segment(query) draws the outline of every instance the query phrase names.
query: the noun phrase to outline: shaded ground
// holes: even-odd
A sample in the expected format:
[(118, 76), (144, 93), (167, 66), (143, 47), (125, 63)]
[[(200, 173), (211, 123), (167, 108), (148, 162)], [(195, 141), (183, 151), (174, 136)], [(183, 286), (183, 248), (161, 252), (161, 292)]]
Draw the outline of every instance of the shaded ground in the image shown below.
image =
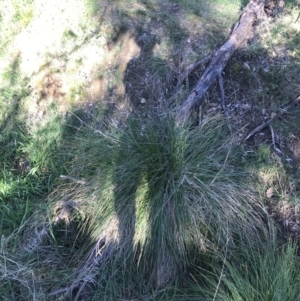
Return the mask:
[[(30, 127), (40, 124), (48, 114), (50, 105), (54, 104), (60, 112), (66, 113), (71, 107), (83, 108), (80, 125), (94, 118), (101, 110), (109, 113), (109, 120), (118, 125), (133, 113), (143, 118), (152, 114), (160, 114), (167, 110), (173, 109), (175, 104), (181, 103), (189, 90), (200, 78), (202, 70), (196, 70), (183, 82), (180, 93), (174, 98), (176, 84), (191, 64), (204, 57), (224, 42), (230, 31), (230, 26), (236, 21), (238, 14), (238, 7), (220, 2), (212, 6), (206, 3), (161, 1), (137, 2), (130, 6), (120, 2), (114, 3), (103, 1), (97, 6), (93, 1), (89, 9), (85, 6), (76, 2), (76, 11), (69, 12), (70, 3), (45, 4), (36, 0), (34, 8), (34, 17), (19, 33), (9, 49), (13, 58), (8, 66), (4, 67), (6, 80), (10, 86), (17, 86), (21, 73), (27, 86), (19, 98), (17, 106), (24, 111), (26, 123)], [(236, 52), (223, 73), (226, 101), (224, 114), (236, 135), (236, 141), (244, 151), (245, 155), (255, 153), (261, 145), (265, 145), (275, 159), (283, 168), (288, 177), (298, 179), (300, 159), (299, 140), (299, 111), (296, 103), (288, 112), (282, 112), (282, 108), (299, 95), (299, 33), (298, 10), (287, 2), (288, 8), (284, 8), (284, 1), (269, 1), (265, 8), (265, 19), (256, 25), (256, 33), (248, 45)], [(199, 120), (208, 113), (222, 111), (219, 88), (216, 83), (207, 96), (206, 100), (200, 111)], [(244, 142), (249, 132), (275, 116), (274, 122)], [(86, 23), (85, 15), (89, 10), (93, 15), (90, 23)], [(298, 195), (299, 185), (295, 179), (295, 187), (290, 193)], [(289, 215), (284, 220), (291, 220)]]
[[(81, 1), (59, 1), (49, 4), (39, 1), (35, 1), (34, 16), (31, 20), (29, 13), (22, 17), (19, 32), (0, 58), (4, 71), (0, 89), (0, 127), (10, 137), (0, 136), (5, 145), (0, 153), (6, 160), (0, 167), (17, 178), (16, 185), (12, 188), (4, 185), (8, 180), (3, 176), (0, 196), (7, 200), (13, 197), (17, 204), (22, 199), (22, 211), (10, 229), (16, 229), (40, 204), (40, 198), (56, 201), (56, 205), (44, 211), (51, 216), (37, 217), (46, 224), (53, 220), (53, 229), (35, 226), (36, 232), (30, 250), (43, 241), (42, 248), (50, 251), (53, 266), (65, 262), (60, 271), (62, 278), (73, 270), (86, 272), (90, 267), (93, 273), (105, 258), (106, 252), (92, 268), (88, 265), (105, 244), (108, 251), (116, 245), (120, 226), (115, 220), (111, 221), (111, 233), (89, 233), (89, 221), (83, 218), (87, 206), (74, 191), (78, 188), (85, 187), (85, 165), (94, 171), (88, 159), (82, 159), (75, 173), (68, 178), (59, 178), (60, 174), (70, 172), (72, 166), (60, 162), (57, 158), (72, 157), (75, 150), (66, 150), (65, 143), (77, 135), (80, 129), (90, 127), (95, 134), (106, 129), (108, 122), (119, 128), (134, 114), (142, 121), (174, 110), (185, 98), (191, 88), (200, 78), (205, 66), (192, 72), (177, 91), (176, 85), (190, 65), (205, 57), (224, 42), (230, 31), (230, 27), (237, 19), (240, 7), (232, 1), (179, 1), (133, 1), (129, 4), (124, 1), (87, 1), (88, 7)], [(286, 2), (286, 9), (282, 5), (282, 1), (269, 1), (264, 21), (256, 25), (256, 34), (248, 45), (236, 52), (223, 73), (225, 92), (225, 113), (219, 87), (216, 82), (205, 97), (205, 102), (194, 115), (196, 125), (208, 114), (221, 113), (233, 132), (240, 165), (255, 170), (258, 176), (257, 190), (266, 205), (265, 210), (285, 228), (289, 230), (289, 235), (300, 238), (299, 193), (300, 157), (299, 106), (297, 102), (284, 113), (283, 108), (300, 94), (299, 77), (300, 41), (299, 8)], [(92, 280), (72, 274), (72, 281), (87, 281), (86, 293), (93, 291)], [(245, 141), (249, 132), (272, 118), (272, 123)], [(50, 261), (42, 251), (38, 269), (43, 270)], [(85, 240), (88, 245), (89, 258), (83, 253), (76, 254)], [(91, 253), (91, 246), (100, 235), (109, 239), (100, 242)], [(69, 196), (63, 181), (75, 182)], [(30, 199), (35, 192), (38, 196), (31, 207), (23, 200)], [(59, 200), (59, 192), (50, 190), (58, 185), (66, 197)], [(42, 156), (43, 148), (50, 149), (52, 158), (45, 160), (48, 154)], [(61, 282), (50, 287), (51, 292), (61, 289)], [(74, 260), (73, 254), (84, 263), (80, 268)], [(16, 134), (21, 124), (26, 130), (21, 135)], [(83, 148), (87, 153), (93, 146), (93, 142)], [(61, 121), (66, 122), (68, 127), (60, 128)], [(139, 208), (133, 210), (134, 222)], [(72, 211), (79, 212), (78, 216), (72, 217)], [(22, 188), (25, 192), (21, 195), (17, 187)], [(79, 286), (70, 289), (75, 294)], [(31, 188), (30, 193), (26, 194), (27, 187)], [(133, 229), (128, 235), (134, 237)], [(37, 183), (43, 187), (28, 184)]]
[[(223, 75), (226, 95), (225, 115), (230, 126), (236, 133), (236, 141), (244, 151), (244, 155), (256, 153), (258, 148), (263, 145), (268, 148), (275, 164), (283, 168), (286, 178), (274, 180), (266, 184), (266, 202), (271, 206), (270, 214), (276, 215), (282, 224), (287, 227), (293, 236), (299, 236), (297, 209), (286, 209), (285, 195), (268, 195), (269, 189), (279, 189), (278, 185), (289, 185), (288, 182), (293, 183), (293, 188), (287, 188), (289, 194), (297, 199), (300, 189), (298, 178), (300, 173), (299, 148), (299, 130), (300, 122), (298, 117), (300, 112), (299, 104), (300, 100), (296, 102), (285, 111), (283, 109), (299, 96), (300, 90), (299, 81), (299, 51), (298, 26), (297, 22), (287, 27), (283, 24), (296, 17), (295, 11), (284, 10), (284, 1), (273, 2), (271, 0), (265, 8), (266, 16), (256, 27), (256, 34), (247, 46), (237, 51), (224, 71)], [(185, 70), (179, 66), (187, 66), (190, 44), (197, 43), (197, 38), (188, 33), (184, 40), (180, 59), (170, 63), (166, 60), (155, 61), (153, 50), (157, 42), (157, 36), (143, 30), (136, 38), (142, 52), (139, 57), (129, 62), (124, 79), (125, 91), (132, 103), (135, 111), (157, 112), (157, 108), (162, 100), (169, 99), (177, 82)], [(200, 114), (205, 115), (211, 112), (223, 111), (223, 106), (220, 101), (220, 89), (216, 83), (206, 98), (206, 104), (201, 107)], [(184, 89), (194, 85), (201, 75), (201, 70), (195, 70), (187, 79), (183, 86)], [(251, 131), (274, 117), (274, 121), (260, 130), (245, 141), (245, 139)], [(173, 13), (180, 15), (180, 7), (176, 6), (163, 7)], [(149, 23), (148, 28), (156, 28), (155, 23)], [(277, 43), (273, 43), (270, 39), (277, 39)], [(162, 65), (161, 75), (158, 71)], [(159, 80), (155, 81), (158, 74)], [(153, 63), (155, 68), (151, 69)]]

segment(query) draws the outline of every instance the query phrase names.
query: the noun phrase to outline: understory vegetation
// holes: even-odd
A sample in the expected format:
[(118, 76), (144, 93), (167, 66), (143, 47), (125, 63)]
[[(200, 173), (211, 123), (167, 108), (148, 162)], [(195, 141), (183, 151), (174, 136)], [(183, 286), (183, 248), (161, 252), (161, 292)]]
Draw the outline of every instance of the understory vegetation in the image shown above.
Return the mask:
[(299, 173), (300, 167), (299, 99), (300, 89), (300, 8), (296, 1), (266, 1), (265, 17), (255, 25), (255, 32), (249, 42), (235, 53), (222, 73), (225, 99), (222, 103), (219, 83), (212, 86), (203, 103), (185, 124), (177, 122), (176, 112), (200, 78), (207, 63), (194, 65), (208, 56), (225, 42), (247, 1), (219, 0), (212, 1), (186, 0), (147, 1), (71, 0), (38, 1), (32, 0), (2, 0), (0, 11), (0, 299), (21, 301), (38, 300), (115, 300), (280, 301), (300, 301), (300, 272), (299, 249), (300, 227)]

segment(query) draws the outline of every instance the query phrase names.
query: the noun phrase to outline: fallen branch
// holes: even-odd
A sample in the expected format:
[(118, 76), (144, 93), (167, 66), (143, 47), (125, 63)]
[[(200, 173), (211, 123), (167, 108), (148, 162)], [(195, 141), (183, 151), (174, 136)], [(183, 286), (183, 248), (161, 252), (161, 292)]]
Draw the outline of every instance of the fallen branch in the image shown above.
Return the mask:
[(204, 58), (189, 66), (184, 73), (179, 79), (175, 89), (175, 91), (178, 91), (180, 87), (186, 79), (186, 78), (190, 76), (190, 74), (194, 72), (195, 70), (204, 65), (208, 64), (212, 57), (212, 55), (211, 55), (204, 57)]
[(252, 35), (252, 31), (253, 23), (264, 14), (264, 0), (250, 0), (250, 1), (243, 11), (238, 22), (234, 26), (229, 38), (214, 54), (209, 65), (198, 82), (180, 108), (177, 115), (177, 120), (180, 122), (185, 122), (188, 118), (195, 107), (200, 105), (203, 97), (213, 83), (221, 74), (227, 63), (235, 51), (237, 49), (243, 45)]
[(223, 79), (222, 75), (219, 75), (219, 83), (221, 94), (222, 107), (223, 111), (227, 118), (227, 125), (230, 132), (231, 134), (232, 130), (230, 123), (230, 117), (227, 110), (225, 102), (225, 93), (224, 88)]
[(60, 178), (69, 180), (75, 183), (83, 185), (87, 185), (89, 183), (86, 181), (77, 179), (73, 177), (64, 175), (60, 175)]
[(275, 134), (272, 126), (270, 124), (269, 126), (271, 133), (273, 147), (276, 152), (280, 154), (282, 154), (282, 151), (278, 148), (276, 147), (276, 143)]
[(247, 140), (260, 131), (267, 127), (272, 121), (280, 116), (281, 116), (285, 113), (294, 105), (299, 101), (300, 101), (300, 96), (298, 96), (298, 97), (291, 101), (288, 105), (283, 108), (279, 109), (280, 112), (281, 113), (276, 115), (269, 120), (263, 123), (254, 129), (249, 133), (245, 139), (246, 140)]

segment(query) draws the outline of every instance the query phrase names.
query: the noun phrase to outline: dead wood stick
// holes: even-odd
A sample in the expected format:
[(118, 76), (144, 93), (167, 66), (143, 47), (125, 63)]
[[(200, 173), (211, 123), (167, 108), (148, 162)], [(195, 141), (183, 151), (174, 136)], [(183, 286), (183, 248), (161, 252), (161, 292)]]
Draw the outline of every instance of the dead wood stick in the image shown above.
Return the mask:
[(65, 179), (67, 179), (73, 182), (79, 184), (86, 185), (89, 183), (86, 181), (77, 179), (73, 177), (64, 175), (60, 175), (60, 178)]
[(253, 34), (253, 23), (264, 14), (264, 0), (250, 0), (248, 4), (244, 9), (239, 20), (235, 25), (228, 39), (214, 54), (209, 64), (198, 83), (192, 90), (187, 98), (181, 106), (177, 114), (177, 121), (181, 123), (186, 121), (194, 108), (199, 106), (205, 94), (219, 75), (221, 75), (222, 71), (233, 54), (235, 50), (242, 46)]
[(223, 79), (222, 75), (219, 75), (218, 80), (219, 78), (219, 85), (221, 93), (221, 97), (222, 107), (223, 111), (226, 116), (227, 120), (227, 125), (230, 132), (231, 134), (232, 130), (230, 123), (230, 117), (226, 108), (225, 99), (225, 93), (224, 88)]
[(262, 130), (270, 124), (270, 122), (275, 118), (271, 118), (269, 121), (265, 122), (257, 127), (248, 134), (248, 136), (244, 139), (247, 140), (257, 133), (258, 132)]
[(270, 124), (269, 126), (271, 133), (273, 147), (276, 152), (280, 154), (282, 154), (282, 151), (278, 148), (276, 147), (276, 143), (275, 134), (272, 126)]
[(205, 57), (199, 61), (189, 66), (184, 73), (179, 79), (177, 84), (175, 88), (175, 91), (178, 91), (180, 87), (189, 75), (192, 73), (201, 66), (208, 64), (212, 57), (212, 55), (210, 55)]
[(300, 101), (300, 96), (299, 96), (297, 97), (289, 103), (283, 108), (279, 109), (280, 113), (279, 115), (275, 115), (274, 117), (267, 121), (263, 123), (254, 129), (249, 133), (245, 139), (246, 141), (258, 132), (262, 130), (269, 125), (272, 121), (288, 111), (291, 107), (299, 101)]

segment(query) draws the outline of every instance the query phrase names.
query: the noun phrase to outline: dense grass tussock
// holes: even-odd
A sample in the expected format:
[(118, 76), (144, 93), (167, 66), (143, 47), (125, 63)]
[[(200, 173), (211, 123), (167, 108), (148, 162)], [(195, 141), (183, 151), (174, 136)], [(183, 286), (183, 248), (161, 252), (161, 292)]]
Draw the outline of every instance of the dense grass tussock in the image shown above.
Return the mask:
[[(102, 298), (114, 298), (129, 296), (134, 292), (138, 295), (147, 287), (148, 290), (162, 288), (186, 277), (191, 266), (197, 264), (201, 264), (201, 256), (234, 245), (234, 240), (243, 235), (254, 238), (265, 229), (260, 213), (260, 206), (253, 193), (246, 185), (244, 180), (247, 174), (234, 166), (234, 159), (231, 155), (230, 140), (226, 141), (226, 133), (220, 118), (208, 118), (198, 127), (191, 130), (184, 127), (178, 127), (170, 116), (159, 119), (142, 122), (133, 119), (122, 128), (109, 128), (103, 131), (87, 128), (76, 134), (74, 141), (68, 148), (72, 158), (69, 170), (73, 178), (84, 179), (86, 185), (76, 184), (64, 185), (58, 191), (59, 205), (56, 209), (56, 229), (61, 216), (77, 211), (75, 219), (78, 223), (78, 213), (85, 217), (85, 225), (77, 226), (73, 238), (69, 234), (68, 239), (72, 240), (68, 245), (73, 245), (72, 262), (84, 262), (73, 276), (69, 290), (74, 290), (92, 283), (96, 283)], [(80, 230), (84, 231), (89, 228), (86, 239), (80, 239), (80, 244), (76, 245)], [(68, 206), (73, 209), (67, 211)]]

